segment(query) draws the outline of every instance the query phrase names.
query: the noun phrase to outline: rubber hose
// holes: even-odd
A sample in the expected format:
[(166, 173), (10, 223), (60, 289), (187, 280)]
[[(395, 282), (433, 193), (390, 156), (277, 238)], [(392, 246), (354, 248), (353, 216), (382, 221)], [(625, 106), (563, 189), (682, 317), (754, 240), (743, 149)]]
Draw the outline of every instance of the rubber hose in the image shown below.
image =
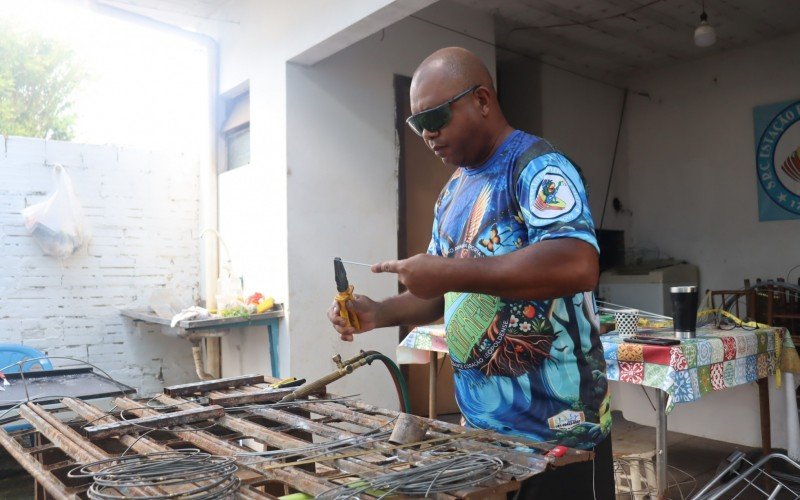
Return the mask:
[(409, 399), (407, 385), (402, 373), (396, 363), (390, 358), (377, 351), (365, 351), (363, 354), (367, 363), (370, 364), (375, 360), (381, 360), (390, 373), (394, 382), (402, 412), (407, 413), (411, 413), (411, 404)]

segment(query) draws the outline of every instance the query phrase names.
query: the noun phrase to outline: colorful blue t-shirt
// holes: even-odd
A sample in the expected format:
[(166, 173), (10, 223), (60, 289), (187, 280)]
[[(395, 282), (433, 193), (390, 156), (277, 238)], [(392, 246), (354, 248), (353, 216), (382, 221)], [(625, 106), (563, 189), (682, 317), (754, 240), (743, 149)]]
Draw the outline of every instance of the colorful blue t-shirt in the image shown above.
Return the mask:
[[(449, 292), (445, 296), (445, 317), (448, 347), (454, 367), (457, 402), (467, 422), (472, 426), (525, 437), (537, 441), (554, 441), (567, 446), (588, 449), (601, 441), (609, 433), (611, 422), (608, 388), (593, 295), (589, 292), (548, 300), (520, 301), (482, 294)], [(427, 253), (453, 258), (475, 258), (503, 255), (543, 240), (557, 238), (577, 238), (597, 247), (593, 224), (582, 179), (573, 164), (544, 140), (515, 130), (487, 162), (476, 168), (458, 168), (444, 187), (436, 204), (432, 239)]]

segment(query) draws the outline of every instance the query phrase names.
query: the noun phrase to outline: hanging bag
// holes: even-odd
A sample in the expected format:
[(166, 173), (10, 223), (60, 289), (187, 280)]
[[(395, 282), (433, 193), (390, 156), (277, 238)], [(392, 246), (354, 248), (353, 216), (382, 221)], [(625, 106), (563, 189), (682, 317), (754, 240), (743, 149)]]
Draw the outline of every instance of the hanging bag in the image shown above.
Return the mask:
[(23, 209), (22, 213), (27, 231), (37, 242), (45, 254), (62, 259), (69, 257), (89, 242), (90, 237), (85, 217), (79, 201), (75, 194), (70, 178), (62, 165), (56, 164), (54, 168), (54, 190), (46, 200)]

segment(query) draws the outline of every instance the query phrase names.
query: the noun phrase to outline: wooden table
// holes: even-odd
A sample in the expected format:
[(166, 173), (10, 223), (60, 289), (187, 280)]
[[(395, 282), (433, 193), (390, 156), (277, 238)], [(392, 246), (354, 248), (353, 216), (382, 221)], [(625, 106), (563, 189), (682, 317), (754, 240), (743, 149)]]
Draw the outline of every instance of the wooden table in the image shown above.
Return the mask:
[[(764, 328), (755, 330), (702, 328), (697, 330), (697, 339), (682, 340), (679, 345), (661, 346), (625, 343), (623, 338), (614, 333), (601, 336), (607, 368), (607, 379), (655, 388), (657, 393), (656, 432), (656, 471), (657, 489), (661, 498), (667, 491), (667, 416), (675, 405), (695, 402), (707, 394), (754, 382), (758, 383), (760, 404), (762, 444), (765, 453), (771, 452), (769, 401), (767, 377), (782, 369), (795, 371), (797, 354), (788, 331), (783, 328)], [(672, 338), (672, 331), (653, 335)]]
[[(197, 364), (200, 341), (207, 338), (217, 338), (225, 336), (234, 328), (241, 328), (266, 326), (268, 331), (271, 371), (272, 377), (279, 377), (279, 319), (284, 317), (284, 311), (283, 304), (276, 304), (272, 309), (264, 313), (251, 315), (244, 317), (234, 317), (191, 320), (183, 320), (174, 327), (170, 327), (171, 319), (161, 317), (149, 310), (141, 309), (121, 309), (120, 314), (133, 320), (162, 325), (162, 332), (181, 338), (192, 341), (195, 358)], [(201, 374), (205, 374), (205, 370), (201, 365), (198, 369), (198, 376), (205, 378)]]

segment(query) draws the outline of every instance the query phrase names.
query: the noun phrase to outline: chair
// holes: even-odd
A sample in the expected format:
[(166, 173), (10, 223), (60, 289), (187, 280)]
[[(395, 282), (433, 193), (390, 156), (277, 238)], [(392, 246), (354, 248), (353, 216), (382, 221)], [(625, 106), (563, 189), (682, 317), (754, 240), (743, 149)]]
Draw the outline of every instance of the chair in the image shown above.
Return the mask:
[[(46, 371), (53, 370), (52, 362), (46, 358), (44, 353), (34, 348), (17, 344), (0, 344), (0, 368), (3, 373), (19, 373), (22, 366), (23, 372), (38, 371)], [(29, 360), (19, 365), (13, 363), (19, 362)]]

